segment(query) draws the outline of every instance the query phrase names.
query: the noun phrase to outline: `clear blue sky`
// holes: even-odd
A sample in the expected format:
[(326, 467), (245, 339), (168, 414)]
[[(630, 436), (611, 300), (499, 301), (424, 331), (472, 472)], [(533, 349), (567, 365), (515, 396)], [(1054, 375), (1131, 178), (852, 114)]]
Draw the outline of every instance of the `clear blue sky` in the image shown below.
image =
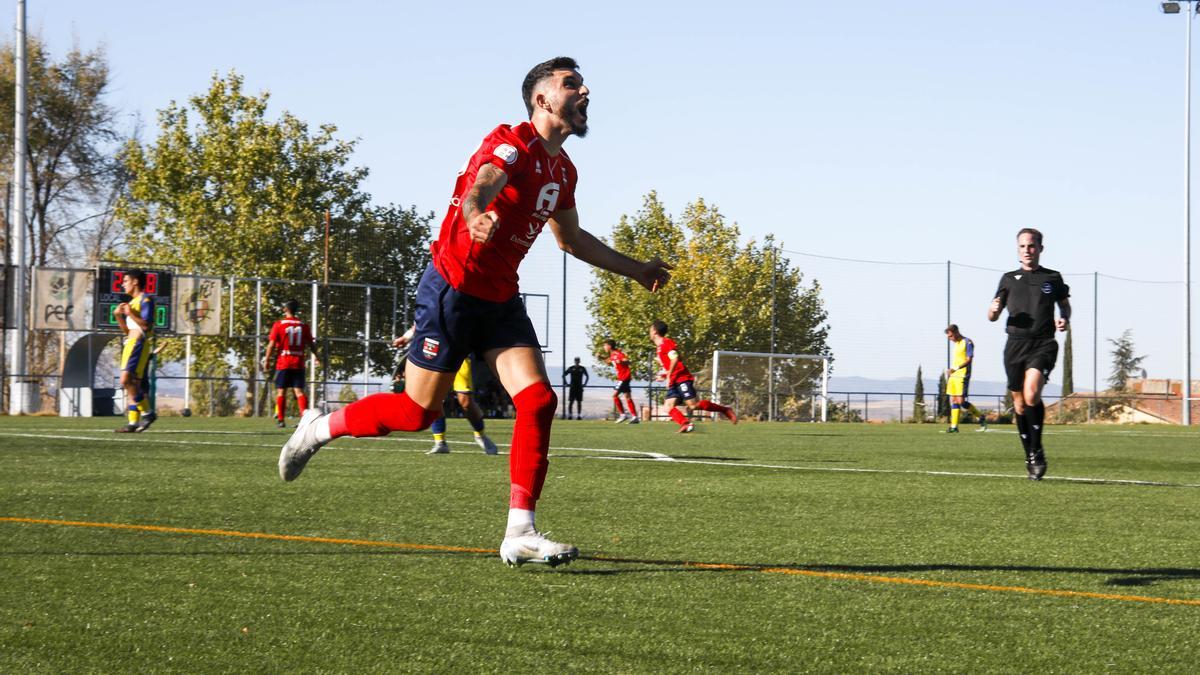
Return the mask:
[[(312, 124), (335, 123), (343, 137), (361, 139), (356, 161), (372, 170), (368, 188), (380, 202), (392, 201), (441, 213), (458, 167), (483, 134), (499, 123), (523, 119), (519, 82), (531, 64), (562, 53), (576, 58), (593, 93), (589, 138), (567, 143), (581, 174), (578, 199), (584, 226), (603, 236), (653, 188), (675, 214), (698, 195), (717, 205), (750, 238), (773, 233), (791, 250), (883, 261), (955, 261), (999, 270), (1015, 267), (1014, 233), (1021, 226), (1039, 226), (1047, 235), (1044, 265), (1066, 272), (1102, 272), (1134, 279), (1182, 280), (1182, 145), (1184, 18), (1162, 15), (1152, 0), (953, 2), (528, 3), (228, 2), (184, 3), (29, 0), (29, 26), (61, 54), (75, 39), (85, 48), (105, 44), (113, 71), (113, 105), (141, 116), (152, 133), (156, 109), (204, 89), (213, 73), (237, 69), (252, 91), (270, 90), (275, 111), (286, 109)], [(839, 373), (881, 377), (911, 376), (919, 363), (935, 374), (944, 356), (945, 268), (837, 265), (793, 255), (791, 260), (823, 283), (829, 303)], [(1130, 327), (1152, 377), (1178, 377), (1182, 371), (1182, 288), (1101, 280), (1100, 343)], [(982, 319), (998, 274), (955, 269), (953, 316), (983, 349), (978, 378), (1000, 379), (1001, 328)], [(1091, 384), (1091, 278), (1073, 277), (1077, 301), (1076, 382)], [(525, 267), (524, 290), (559, 294), (559, 255), (546, 235)], [(585, 312), (574, 299), (568, 310), (568, 355), (581, 354)], [(569, 294), (581, 294), (589, 280), (585, 267), (571, 261)], [(553, 365), (562, 350), (555, 329)]]

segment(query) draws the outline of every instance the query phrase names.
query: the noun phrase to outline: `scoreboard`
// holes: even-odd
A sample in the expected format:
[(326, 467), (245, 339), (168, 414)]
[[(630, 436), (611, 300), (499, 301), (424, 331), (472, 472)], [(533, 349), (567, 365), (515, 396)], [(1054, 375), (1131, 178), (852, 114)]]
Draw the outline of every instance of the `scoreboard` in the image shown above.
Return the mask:
[(93, 314), (95, 329), (119, 329), (115, 311), (118, 305), (130, 301), (131, 297), (123, 292), (122, 283), (126, 272), (132, 269), (141, 269), (145, 275), (144, 293), (152, 298), (154, 303), (154, 314), (152, 321), (155, 333), (173, 332), (173, 271), (159, 269), (137, 268), (102, 267), (97, 271), (96, 278), (95, 306)]

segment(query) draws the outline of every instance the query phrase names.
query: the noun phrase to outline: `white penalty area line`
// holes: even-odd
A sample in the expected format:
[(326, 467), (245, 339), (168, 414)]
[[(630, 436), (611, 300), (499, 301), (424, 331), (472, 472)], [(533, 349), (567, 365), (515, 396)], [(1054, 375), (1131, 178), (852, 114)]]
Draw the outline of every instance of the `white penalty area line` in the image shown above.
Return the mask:
[[(556, 459), (588, 459), (618, 461), (641, 461), (714, 466), (729, 468), (762, 469), (813, 472), (942, 476), (951, 477), (1014, 479), (1028, 480), (1027, 476), (979, 472), (959, 472), (923, 470), (783, 465), (675, 458), (661, 453), (616, 449), (551, 446), (550, 450), (616, 454), (641, 456), (584, 456), (556, 455)], [(1042, 480), (1051, 481), (1157, 487), (1200, 488), (1200, 484), (1187, 484), (1137, 480), (1058, 476), (1052, 476)], [(128, 443), (128, 436), (80, 436), (64, 434), (41, 434), (0, 431), (0, 437), (57, 439)], [(145, 440), (144, 444), (196, 445), (222, 447), (281, 448), (280, 444), (258, 444), (189, 440), (172, 440), (156, 438)], [(367, 452), (398, 452), (398, 448), (374, 448), (343, 446), (337, 450)], [(427, 439), (388, 437), (357, 440), (386, 440), (410, 443), (429, 443)], [(475, 446), (473, 441), (447, 441), (452, 444)], [(209, 432), (192, 432), (200, 435)]]
[[(839, 467), (822, 467), (766, 464), (673, 458), (673, 463), (684, 464), (695, 464), (728, 467), (739, 467), (814, 472), (921, 475), (936, 476), (1013, 479), (1029, 480), (1027, 476), (1021, 475), (975, 472), (955, 472), (943, 471)], [(1200, 484), (1188, 484), (1120, 479), (1056, 476), (1043, 478), (1043, 481), (1054, 481), (1075, 482), (1091, 484), (1108, 484), (1161, 487), (1200, 488)], [(619, 461), (646, 461), (642, 458), (630, 457), (596, 457), (591, 459)], [(560, 459), (571, 459), (571, 457), (560, 457)]]

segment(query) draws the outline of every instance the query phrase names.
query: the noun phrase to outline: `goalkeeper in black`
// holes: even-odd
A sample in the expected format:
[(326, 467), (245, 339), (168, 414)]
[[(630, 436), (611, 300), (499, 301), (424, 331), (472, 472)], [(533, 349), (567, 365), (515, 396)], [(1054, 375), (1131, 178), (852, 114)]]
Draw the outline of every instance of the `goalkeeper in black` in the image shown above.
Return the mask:
[[(1039, 261), (1043, 249), (1041, 232), (1031, 227), (1019, 231), (1017, 239), (1020, 268), (1003, 275), (988, 313), (988, 321), (996, 321), (1004, 309), (1008, 309), (1007, 329), (1008, 338), (1004, 352), (1004, 362), (1009, 390), (1013, 398), (1015, 419), (1025, 454), (1027, 474), (1031, 480), (1041, 480), (1047, 470), (1042, 438), (1045, 410), (1041, 397), (1043, 388), (1056, 362), (1059, 347), (1053, 333), (1067, 330), (1071, 313), (1069, 290), (1060, 273), (1040, 266)], [(1059, 307), (1059, 317), (1055, 319), (1054, 306)]]

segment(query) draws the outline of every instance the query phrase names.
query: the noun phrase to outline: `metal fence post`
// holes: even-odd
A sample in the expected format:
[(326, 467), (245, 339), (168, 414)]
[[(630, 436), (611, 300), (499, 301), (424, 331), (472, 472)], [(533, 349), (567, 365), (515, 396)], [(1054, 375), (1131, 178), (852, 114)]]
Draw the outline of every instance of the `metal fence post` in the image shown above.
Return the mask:
[(261, 371), (259, 364), (261, 357), (262, 309), (262, 279), (257, 277), (255, 285), (255, 349), (252, 370), (253, 375), (252, 410), (251, 416), (255, 417), (259, 416), (261, 388)]

